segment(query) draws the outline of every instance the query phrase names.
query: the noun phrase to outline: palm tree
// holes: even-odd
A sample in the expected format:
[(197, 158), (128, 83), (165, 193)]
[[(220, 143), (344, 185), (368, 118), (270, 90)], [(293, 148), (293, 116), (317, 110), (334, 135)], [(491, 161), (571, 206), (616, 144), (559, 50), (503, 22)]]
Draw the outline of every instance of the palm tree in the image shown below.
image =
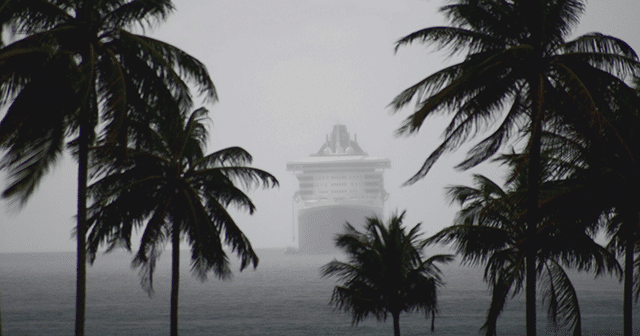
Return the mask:
[(635, 282), (637, 299), (640, 288), (640, 282), (637, 273), (634, 281), (634, 272), (639, 272), (640, 256), (636, 256), (640, 234), (640, 219), (638, 215), (640, 208), (640, 147), (638, 147), (637, 134), (640, 129), (640, 95), (637, 89), (633, 90), (614, 88), (601, 104), (606, 107), (607, 119), (611, 127), (603, 132), (599, 139), (582, 148), (582, 171), (577, 170), (578, 193), (589, 196), (598, 201), (593, 209), (600, 209), (606, 219), (606, 229), (610, 239), (608, 246), (612, 251), (622, 253), (624, 261), (623, 328), (625, 336), (632, 334), (633, 287)]
[[(635, 90), (630, 93), (623, 93), (615, 105), (618, 109), (611, 114), (616, 118), (612, 122), (616, 127), (616, 132), (612, 132), (614, 139), (622, 137), (623, 141), (613, 141), (614, 145), (601, 149), (593, 157), (591, 165), (597, 167), (598, 171), (603, 171), (602, 175), (610, 176), (608, 186), (609, 193), (598, 194), (602, 198), (610, 196), (606, 201), (614, 202), (613, 206), (615, 215), (611, 217), (607, 229), (610, 239), (609, 247), (616, 251), (623, 252), (624, 258), (623, 311), (623, 330), (625, 336), (631, 336), (633, 328), (632, 322), (633, 308), (633, 287), (635, 281), (636, 291), (636, 303), (640, 293), (640, 255), (636, 255), (640, 246), (640, 195), (638, 191), (640, 187), (640, 147), (638, 147), (637, 135), (640, 130), (640, 81), (636, 78)], [(615, 145), (621, 142), (626, 146)], [(618, 98), (619, 94), (609, 96)]]
[[(481, 329), (488, 335), (496, 335), (497, 320), (504, 307), (508, 294), (517, 295), (523, 287), (525, 278), (525, 259), (527, 255), (528, 235), (522, 222), (525, 213), (523, 209), (524, 191), (518, 189), (518, 182), (514, 181), (508, 184), (509, 189), (504, 190), (494, 182), (482, 175), (474, 175), (475, 187), (457, 186), (449, 188), (449, 196), (464, 207), (459, 211), (453, 225), (442, 230), (429, 239), (429, 243), (452, 243), (465, 264), (485, 264), (484, 276), (492, 291), (492, 298), (485, 322)], [(536, 276), (542, 280), (543, 300), (547, 305), (549, 320), (557, 327), (569, 327), (574, 335), (581, 335), (581, 318), (577, 295), (564, 268), (569, 267), (585, 270), (593, 269), (597, 276), (606, 272), (620, 272), (615, 257), (591, 238), (598, 224), (591, 220), (585, 220), (594, 215), (599, 216), (597, 212), (582, 215), (584, 220), (576, 220), (576, 216), (568, 216), (574, 221), (567, 221), (560, 215), (567, 215), (567, 209), (556, 210), (566, 203), (560, 200), (562, 187), (554, 186), (555, 190), (544, 185), (542, 195), (552, 201), (541, 201), (544, 215), (535, 238), (538, 243), (536, 251)]]
[(437, 310), (437, 288), (442, 285), (441, 272), (435, 263), (446, 263), (453, 260), (452, 255), (436, 255), (426, 259), (423, 250), (426, 243), (421, 237), (419, 223), (406, 233), (402, 223), (405, 212), (399, 215), (393, 214), (387, 226), (377, 217), (368, 218), (364, 233), (360, 232), (347, 222), (346, 232), (337, 236), (336, 245), (347, 253), (349, 258), (348, 262), (333, 261), (325, 265), (321, 270), (323, 277), (335, 276), (339, 278), (341, 285), (335, 287), (330, 303), (351, 314), (355, 325), (371, 314), (379, 320), (386, 320), (388, 313), (393, 317), (394, 335), (400, 336), (399, 315), (403, 312), (423, 311), (427, 317), (431, 314), (433, 332), (435, 314)]
[(144, 27), (167, 16), (174, 9), (170, 0), (108, 0), (100, 1), (78, 0), (22, 0), (6, 2), (0, 9), (0, 23), (7, 25), (22, 38), (6, 45), (0, 51), (0, 105), (9, 108), (0, 125), (0, 147), (6, 153), (0, 162), (0, 167), (7, 170), (11, 180), (3, 195), (24, 202), (33, 194), (41, 179), (59, 157), (66, 144), (72, 147), (78, 161), (78, 209), (75, 233), (77, 240), (77, 282), (75, 335), (84, 335), (86, 272), (86, 208), (89, 148), (96, 139), (96, 126), (103, 131), (101, 139), (109, 143), (127, 143), (132, 121), (143, 124), (147, 121), (158, 117), (154, 111), (172, 111), (158, 107), (177, 106), (184, 111), (192, 106), (192, 99), (188, 85), (191, 81), (208, 102), (216, 99), (215, 89), (204, 65), (174, 46), (131, 32), (137, 26)]
[(554, 182), (556, 191), (561, 191), (553, 195), (543, 195), (542, 198), (549, 198), (553, 201), (547, 201), (554, 209), (555, 215), (563, 217), (561, 221), (570, 222), (580, 221), (605, 228), (610, 241), (607, 247), (614, 253), (622, 253), (624, 262), (623, 326), (624, 336), (632, 334), (633, 286), (636, 286), (636, 300), (640, 293), (640, 283), (638, 273), (640, 262), (640, 256), (636, 257), (640, 233), (638, 229), (638, 207), (640, 196), (637, 191), (640, 186), (639, 150), (635, 135), (640, 129), (640, 116), (637, 111), (640, 103), (637, 91), (612, 87), (600, 104), (610, 126), (598, 135), (591, 134), (589, 139), (582, 134), (579, 138), (554, 134), (546, 134), (544, 144), (547, 154), (545, 169), (564, 175), (562, 179)]
[(153, 289), (153, 277), (156, 261), (166, 240), (172, 241), (171, 335), (178, 335), (178, 302), (180, 243), (184, 235), (191, 248), (191, 270), (200, 280), (205, 280), (210, 270), (218, 277), (224, 279), (230, 276), (229, 262), (224, 247), (229, 246), (241, 260), (241, 270), (250, 265), (257, 266), (258, 258), (247, 239), (228, 212), (226, 207), (233, 205), (252, 214), (256, 209), (250, 198), (236, 185), (274, 187), (279, 185), (275, 177), (264, 171), (246, 166), (252, 162), (250, 154), (238, 147), (226, 148), (208, 155), (204, 154), (208, 133), (204, 123), (207, 111), (202, 108), (168, 123), (161, 123), (152, 133), (153, 143), (146, 142), (128, 149), (126, 158), (121, 165), (113, 165), (98, 172), (104, 176), (90, 187), (91, 194), (96, 201), (91, 210), (88, 249), (92, 263), (101, 244), (108, 244), (108, 251), (121, 246), (131, 251), (131, 235), (137, 229), (144, 227), (139, 248), (131, 265), (141, 268), (142, 285), (150, 294)]
[[(602, 114), (606, 119), (607, 127), (598, 133), (577, 130), (580, 134), (567, 135), (548, 134), (544, 146), (554, 160), (546, 160), (547, 169), (565, 173), (563, 180), (554, 182), (563, 188), (562, 196), (556, 195), (554, 202), (558, 214), (563, 213), (565, 222), (579, 220), (602, 224), (611, 239), (607, 247), (614, 252), (623, 254), (624, 263), (623, 325), (624, 335), (632, 335), (632, 315), (634, 276), (634, 264), (639, 265), (635, 260), (635, 251), (640, 234), (638, 214), (640, 199), (638, 192), (640, 185), (640, 149), (635, 135), (640, 129), (640, 116), (638, 108), (640, 104), (640, 97), (637, 90), (626, 86), (606, 85), (605, 94), (594, 97)], [(584, 85), (593, 85), (588, 82)]]
[(444, 132), (444, 140), (428, 157), (421, 168), (407, 183), (411, 184), (424, 177), (438, 158), (448, 151), (455, 150), (469, 138), (490, 125), (494, 129), (490, 135), (471, 149), (466, 159), (456, 167), (464, 169), (471, 168), (494, 155), (513, 134), (518, 133), (528, 138), (526, 147), (527, 165), (526, 229), (528, 240), (526, 263), (526, 304), (527, 336), (536, 334), (536, 285), (535, 238), (540, 216), (537, 202), (539, 189), (536, 182), (541, 168), (540, 157), (540, 143), (543, 123), (570, 121), (581, 127), (596, 131), (606, 126), (592, 98), (603, 92), (582, 83), (602, 83), (624, 84), (625, 76), (638, 68), (637, 55), (627, 44), (618, 39), (596, 33), (581, 36), (571, 41), (566, 40), (584, 10), (584, 2), (579, 0), (529, 0), (521, 1), (499, 0), (459, 0), (440, 9), (451, 20), (452, 26), (426, 28), (408, 35), (397, 42), (396, 49), (414, 42), (428, 42), (440, 49), (449, 48), (451, 56), (461, 56), (464, 60), (431, 75), (405, 90), (392, 101), (391, 106), (397, 111), (415, 99), (418, 103), (415, 111), (398, 131), (399, 135), (418, 132), (427, 117), (447, 113), (453, 114), (451, 122)]

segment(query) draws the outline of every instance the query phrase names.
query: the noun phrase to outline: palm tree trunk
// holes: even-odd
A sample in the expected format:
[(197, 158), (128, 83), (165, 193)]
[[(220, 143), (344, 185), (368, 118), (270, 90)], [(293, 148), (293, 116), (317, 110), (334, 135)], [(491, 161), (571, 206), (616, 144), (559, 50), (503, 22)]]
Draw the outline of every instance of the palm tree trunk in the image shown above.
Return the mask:
[(400, 336), (400, 332), (399, 317), (400, 313), (398, 312), (392, 312), (393, 324), (394, 332), (394, 336)]
[[(76, 228), (77, 248), (76, 314), (75, 336), (84, 336), (85, 328), (86, 282), (86, 239), (87, 227), (88, 163), (88, 159), (89, 143), (94, 131), (91, 121), (93, 117), (97, 117), (98, 110), (97, 97), (95, 89), (95, 85), (96, 81), (94, 69), (89, 65), (95, 62), (95, 54), (93, 49), (90, 45), (87, 49), (81, 52), (82, 63), (80, 64), (80, 68), (86, 68), (90, 70), (86, 86), (79, 116), (78, 159), (78, 175), (77, 224)], [(90, 2), (82, 2), (77, 9), (78, 16), (89, 15), (90, 11), (88, 8)]]
[(178, 223), (173, 223), (172, 232), (172, 274), (170, 320), (170, 336), (178, 336), (178, 313), (179, 267), (180, 263), (179, 258), (180, 236), (180, 229)]
[[(527, 336), (536, 336), (536, 245), (535, 238), (537, 230), (536, 225), (537, 227), (537, 207), (531, 206), (528, 208), (527, 233), (527, 246), (525, 266), (526, 278), (526, 324)], [(528, 197), (537, 197), (537, 193), (530, 192)]]
[(86, 295), (86, 235), (87, 229), (86, 225), (87, 203), (88, 158), (88, 132), (86, 118), (86, 113), (83, 113), (81, 117), (80, 133), (79, 138), (79, 153), (78, 174), (77, 225), (76, 229), (77, 247), (76, 311), (75, 336), (84, 336), (85, 315)]
[(543, 77), (537, 74), (530, 81), (532, 95), (532, 115), (531, 136), (528, 150), (529, 156), (527, 171), (527, 198), (526, 235), (527, 239), (525, 269), (526, 287), (526, 332), (527, 336), (535, 336), (537, 332), (536, 325), (536, 262), (537, 246), (536, 242), (537, 228), (539, 213), (538, 209), (540, 162), (540, 153), (542, 126), (542, 119), (544, 99), (543, 86)]
[(2, 336), (2, 324), (1, 309), (1, 294), (0, 296), (0, 336)]
[(632, 336), (632, 310), (633, 302), (632, 297), (633, 277), (634, 237), (632, 229), (637, 223), (639, 221), (633, 217), (635, 216), (631, 216), (624, 221), (626, 234), (625, 235), (626, 239), (625, 246), (624, 282), (623, 289), (624, 294), (623, 301), (623, 336)]
[(432, 334), (435, 330), (435, 309), (432, 310), (431, 329)]

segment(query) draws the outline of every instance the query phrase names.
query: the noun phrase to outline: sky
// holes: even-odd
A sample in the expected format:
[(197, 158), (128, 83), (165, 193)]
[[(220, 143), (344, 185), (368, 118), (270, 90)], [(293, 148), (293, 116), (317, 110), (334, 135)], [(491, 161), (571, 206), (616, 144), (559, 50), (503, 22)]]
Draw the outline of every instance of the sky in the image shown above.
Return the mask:
[[(209, 109), (211, 121), (209, 151), (213, 151), (232, 146), (241, 146), (254, 156), (254, 167), (268, 171), (278, 178), (280, 185), (278, 189), (248, 191), (258, 209), (253, 215), (232, 211), (234, 218), (256, 248), (293, 246), (292, 227), (292, 196), (297, 187), (296, 177), (286, 170), (286, 163), (307, 157), (319, 149), (335, 124), (345, 124), (352, 135), (357, 134), (358, 143), (371, 156), (390, 159), (392, 168), (385, 171), (385, 188), (390, 195), (386, 203), (386, 217), (392, 212), (406, 210), (405, 225), (412, 226), (420, 221), (427, 236), (450, 224), (459, 206), (449, 204), (445, 194), (445, 186), (470, 183), (472, 173), (481, 173), (496, 179), (503, 178), (501, 167), (488, 164), (462, 173), (452, 168), (463, 159), (465, 147), (440, 159), (424, 179), (411, 186), (402, 186), (419, 168), (424, 160), (439, 143), (447, 119), (432, 119), (413, 137), (395, 137), (394, 132), (412, 110), (411, 106), (394, 114), (388, 105), (401, 91), (451, 62), (444, 55), (419, 44), (404, 47), (394, 54), (394, 41), (421, 28), (447, 23), (437, 9), (446, 2), (433, 0), (210, 0), (175, 0), (175, 13), (145, 33), (180, 48), (205, 63), (218, 90), (219, 102), (212, 105), (200, 105)], [(4, 201), (0, 201), (0, 253), (75, 251), (75, 242), (72, 233), (75, 225), (77, 164), (66, 155), (44, 179), (34, 197), (23, 207)], [(599, 32), (623, 39), (640, 52), (640, 37), (637, 16), (640, 11), (640, 0), (590, 0), (574, 36), (589, 32)]]

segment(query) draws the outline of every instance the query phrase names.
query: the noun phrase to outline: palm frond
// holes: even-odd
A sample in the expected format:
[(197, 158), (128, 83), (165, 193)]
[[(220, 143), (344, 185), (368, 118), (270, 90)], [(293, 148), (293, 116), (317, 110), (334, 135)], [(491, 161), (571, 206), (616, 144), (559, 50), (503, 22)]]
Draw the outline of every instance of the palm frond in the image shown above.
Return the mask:
[(226, 279), (230, 278), (232, 274), (229, 265), (229, 260), (223, 248), (223, 244), (220, 238), (221, 233), (218, 226), (212, 220), (212, 216), (208, 209), (202, 204), (199, 195), (192, 189), (182, 189), (183, 196), (181, 209), (188, 209), (189, 214), (183, 215), (187, 222), (184, 226), (187, 238), (191, 248), (191, 270), (201, 282), (206, 280), (208, 271), (212, 271), (219, 279)]
[[(215, 226), (221, 235), (224, 234), (224, 243), (231, 248), (232, 252), (235, 252), (241, 260), (240, 270), (242, 270), (252, 264), (254, 268), (257, 267), (258, 262), (258, 258), (251, 245), (248, 238), (244, 234), (222, 204), (215, 199), (210, 199), (207, 201), (206, 208), (211, 222), (215, 224)], [(254, 211), (250, 210), (250, 214)]]
[[(552, 325), (558, 327), (563, 327), (567, 326), (571, 329), (574, 336), (581, 336), (581, 317), (577, 295), (575, 289), (566, 273), (558, 263), (552, 260), (549, 260), (544, 263), (545, 275), (543, 285), (544, 290), (543, 303), (547, 302), (548, 308), (548, 318)], [(558, 316), (563, 320), (558, 321)]]
[(279, 186), (279, 183), (275, 177), (268, 172), (255, 168), (243, 166), (226, 166), (199, 170), (191, 172), (189, 176), (199, 183), (204, 187), (210, 182), (218, 184), (225, 180), (224, 184), (238, 184), (248, 191), (256, 187), (271, 188)]
[[(8, 170), (11, 181), (3, 193), (3, 197), (16, 198), (23, 204), (34, 192), (41, 179), (47, 172), (53, 163), (59, 158), (64, 147), (64, 141), (69, 129), (65, 121), (70, 119), (77, 109), (73, 99), (74, 93), (66, 77), (55, 71), (40, 76), (24, 87), (8, 110), (6, 115), (0, 124), (0, 146), (7, 151), (0, 161), (0, 168)], [(46, 115), (40, 114), (41, 110), (49, 110)], [(47, 92), (43, 98), (42, 92)], [(53, 77), (58, 81), (51, 81)]]
[(497, 129), (489, 136), (474, 146), (467, 154), (467, 158), (456, 166), (457, 169), (466, 170), (474, 167), (485, 161), (496, 154), (501, 147), (513, 136), (515, 132), (524, 128), (524, 124), (523, 117), (526, 106), (522, 100), (521, 94), (516, 92), (511, 107)]
[(187, 96), (188, 90), (181, 78), (183, 78), (192, 83), (197, 85), (199, 94), (204, 96), (205, 102), (215, 102), (217, 99), (217, 92), (205, 66), (201, 62), (177, 48), (161, 41), (144, 36), (131, 34), (121, 30), (122, 37), (127, 39), (139, 46), (143, 56), (153, 64), (157, 66), (158, 71), (162, 71), (162, 79), (167, 82), (169, 88), (180, 88), (181, 92), (185, 92), (176, 100), (189, 105), (185, 105), (180, 109), (184, 110), (189, 109), (190, 105), (190, 97)]
[(151, 25), (155, 20), (162, 21), (175, 9), (171, 0), (155, 0), (153, 1), (139, 0), (127, 2), (111, 10), (110, 10), (104, 20), (105, 24), (109, 27), (127, 27), (136, 24), (142, 28), (146, 27), (142, 24)]
[(20, 35), (32, 33), (50, 29), (64, 22), (68, 21), (71, 17), (68, 11), (69, 7), (68, 4), (59, 2), (40, 0), (29, 0), (27, 1), (6, 1), (2, 8), (3, 24), (10, 23), (11, 33)]
[(560, 44), (566, 36), (569, 36), (579, 21), (579, 17), (585, 12), (585, 6), (584, 1), (578, 0), (564, 0), (546, 3), (545, 25), (543, 29), (543, 34), (546, 38), (547, 44), (552, 46)]
[(619, 38), (599, 33), (589, 33), (581, 36), (562, 45), (562, 49), (568, 56), (575, 55), (589, 55), (593, 57), (599, 55), (608, 56), (622, 56), (621, 60), (626, 59), (627, 66), (633, 66), (634, 60), (637, 62), (638, 56), (631, 46)]
[(429, 238), (429, 243), (453, 244), (453, 247), (462, 258), (462, 263), (476, 264), (480, 264), (485, 262), (493, 252), (502, 250), (510, 244), (509, 232), (500, 228), (470, 225), (454, 225), (444, 229)]
[[(633, 277), (633, 282), (635, 302), (637, 303), (640, 297), (640, 254), (635, 257), (633, 267), (634, 276)], [(637, 243), (636, 246), (638, 245)]]
[(452, 57), (470, 48), (472, 50), (478, 52), (486, 51), (491, 46), (498, 46), (502, 44), (500, 40), (488, 34), (462, 28), (442, 26), (444, 27), (432, 27), (423, 29), (410, 34), (398, 40), (395, 45), (395, 53), (400, 47), (409, 45), (416, 42), (435, 45), (435, 49), (441, 49), (450, 48), (449, 57)]
[[(441, 88), (446, 86), (453, 82), (459, 76), (463, 69), (464, 63), (459, 63), (441, 70), (429, 76), (410, 87), (405, 90), (393, 99), (393, 101), (389, 104), (393, 109), (397, 111), (402, 108), (416, 97), (418, 102), (423, 101), (425, 97), (431, 96)], [(402, 134), (401, 132), (397, 132), (398, 134)]]
[[(451, 22), (452, 26), (465, 28), (475, 32), (481, 32), (496, 39), (494, 44), (486, 43), (488, 47), (501, 46), (507, 41), (516, 39), (522, 27), (518, 23), (513, 10), (508, 2), (499, 1), (485, 2), (476, 2), (461, 1), (443, 6), (440, 10)], [(472, 47), (469, 52), (475, 51)]]
[(168, 200), (165, 204), (161, 204), (154, 212), (152, 216), (148, 221), (142, 235), (139, 248), (132, 262), (132, 268), (140, 268), (139, 274), (141, 278), (140, 282), (144, 290), (151, 296), (153, 292), (153, 276), (157, 259), (160, 255), (165, 241), (169, 236), (168, 229), (165, 224), (167, 220), (166, 216), (170, 206), (171, 200)]
[(253, 160), (252, 156), (247, 151), (240, 147), (229, 147), (217, 151), (206, 156), (194, 164), (196, 167), (209, 168), (214, 167), (237, 166), (242, 166), (251, 164)]

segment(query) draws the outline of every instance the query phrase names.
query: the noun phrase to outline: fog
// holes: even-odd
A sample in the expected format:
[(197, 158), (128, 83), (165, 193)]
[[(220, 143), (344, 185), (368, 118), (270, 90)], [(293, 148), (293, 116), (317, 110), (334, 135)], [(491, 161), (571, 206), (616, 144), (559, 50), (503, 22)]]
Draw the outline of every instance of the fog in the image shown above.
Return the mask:
[[(452, 169), (464, 156), (464, 149), (445, 155), (422, 181), (410, 186), (401, 185), (419, 169), (423, 161), (438, 144), (446, 119), (431, 119), (416, 137), (395, 137), (394, 132), (411, 111), (411, 107), (393, 114), (388, 105), (396, 94), (450, 62), (443, 55), (421, 45), (406, 46), (394, 54), (394, 41), (416, 30), (446, 23), (436, 10), (445, 1), (423, 0), (338, 0), (217, 1), (177, 0), (175, 14), (146, 33), (180, 48), (205, 63), (218, 90), (220, 101), (208, 107), (211, 119), (209, 152), (231, 146), (241, 146), (254, 156), (254, 166), (274, 174), (281, 181), (278, 189), (253, 191), (249, 193), (258, 208), (254, 215), (234, 212), (235, 219), (256, 248), (292, 246), (292, 196), (297, 187), (297, 181), (291, 172), (286, 172), (286, 162), (304, 158), (317, 151), (335, 123), (345, 124), (352, 135), (357, 134), (359, 145), (372, 156), (391, 159), (391, 168), (385, 172), (385, 187), (390, 196), (386, 203), (386, 212), (407, 210), (405, 225), (423, 222), (426, 235), (450, 224), (458, 207), (447, 202), (444, 189), (447, 185), (468, 184), (472, 173), (484, 173), (499, 179), (503, 174), (498, 166), (485, 165), (471, 171), (459, 172)], [(76, 165), (67, 154), (45, 178), (32, 200), (23, 207), (3, 201), (0, 211), (0, 253), (20, 252), (75, 251), (75, 242), (71, 235), (75, 224), (76, 198)], [(640, 51), (637, 21), (640, 5), (637, 0), (592, 1), (575, 33), (598, 32), (619, 37)]]

